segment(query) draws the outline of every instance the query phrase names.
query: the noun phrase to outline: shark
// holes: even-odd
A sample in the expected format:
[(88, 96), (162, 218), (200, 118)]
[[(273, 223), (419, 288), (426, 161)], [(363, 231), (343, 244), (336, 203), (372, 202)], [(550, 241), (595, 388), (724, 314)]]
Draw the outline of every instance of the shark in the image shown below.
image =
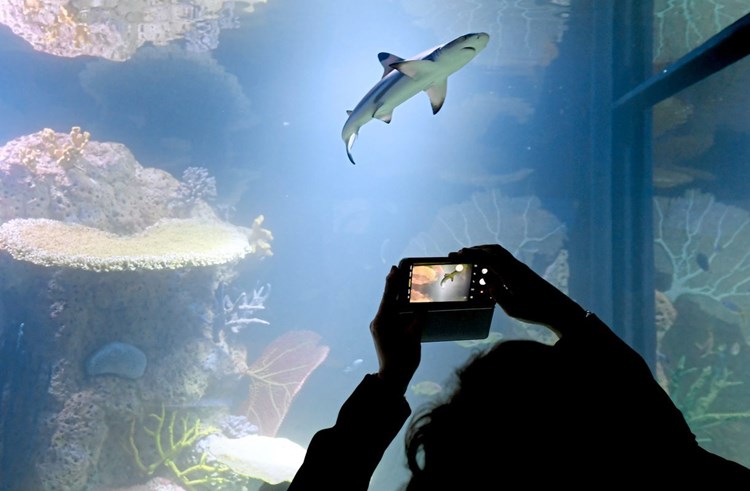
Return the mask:
[(481, 32), (462, 35), (451, 41), (425, 51), (409, 59), (405, 59), (390, 53), (382, 52), (377, 55), (384, 70), (382, 77), (352, 110), (347, 110), (348, 118), (342, 130), (342, 138), (346, 145), (347, 157), (355, 165), (351, 150), (361, 127), (373, 119), (377, 119), (387, 123), (391, 122), (394, 109), (415, 95), (423, 91), (428, 95), (431, 104), (433, 115), (439, 112), (445, 101), (448, 77), (470, 62), (476, 55), (486, 47), (489, 41), (489, 34)]

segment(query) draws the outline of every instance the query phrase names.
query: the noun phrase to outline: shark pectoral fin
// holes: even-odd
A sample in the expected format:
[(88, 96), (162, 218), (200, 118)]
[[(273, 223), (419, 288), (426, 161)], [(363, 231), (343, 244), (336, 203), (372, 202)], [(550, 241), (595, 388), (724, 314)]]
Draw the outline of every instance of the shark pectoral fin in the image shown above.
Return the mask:
[(372, 117), (373, 119), (377, 119), (382, 121), (386, 123), (390, 123), (392, 119), (393, 110), (387, 113), (380, 112), (383, 110), (383, 104), (379, 103), (373, 112)]
[(391, 66), (392, 64), (404, 61), (403, 58), (397, 56), (390, 53), (384, 52), (378, 53), (378, 58), (380, 62), (384, 69), (383, 78), (387, 75), (395, 69)]
[(357, 136), (356, 132), (350, 135), (346, 143), (346, 147), (347, 155), (349, 159), (352, 164), (355, 164), (355, 160), (354, 162), (351, 152), (351, 149)]
[(437, 114), (439, 110), (440, 110), (444, 103), (447, 91), (447, 78), (441, 82), (433, 85), (426, 89), (425, 91), (429, 97), (432, 108), (433, 114)]
[(411, 78), (415, 78), (425, 74), (431, 73), (435, 68), (435, 62), (428, 60), (406, 60), (400, 62), (392, 63), (390, 66), (405, 75)]

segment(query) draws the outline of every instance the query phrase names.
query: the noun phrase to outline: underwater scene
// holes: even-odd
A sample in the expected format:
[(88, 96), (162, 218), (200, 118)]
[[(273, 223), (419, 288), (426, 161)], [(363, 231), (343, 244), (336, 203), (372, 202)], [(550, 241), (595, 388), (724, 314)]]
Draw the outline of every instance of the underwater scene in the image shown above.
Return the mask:
[[(406, 257), (440, 257), (467, 246), (498, 242), (588, 309), (597, 300), (579, 287), (589, 276), (573, 243), (582, 221), (583, 182), (584, 166), (596, 173), (596, 154), (589, 149), (595, 84), (590, 68), (598, 50), (590, 27), (615, 0), (242, 0), (3, 0), (0, 11), (0, 491), (147, 491), (258, 490), (292, 480), (315, 431), (333, 424), (340, 407), (365, 374), (379, 367), (369, 330), (390, 267)], [(653, 256), (644, 257), (653, 277), (653, 322), (629, 328), (653, 337), (653, 373), (684, 414), (701, 446), (750, 467), (750, 92), (750, 60), (743, 59), (648, 108), (645, 144), (650, 156), (648, 173), (628, 176), (651, 192)], [(650, 72), (656, 75), (750, 12), (750, 1), (654, 0), (648, 22), (636, 27), (649, 35)], [(486, 338), (424, 342), (421, 364), (406, 395), (412, 410), (451, 391), (453, 371), (474, 353), (504, 339), (530, 338), (554, 344), (552, 332), (511, 319), (497, 307)], [(395, 491), (408, 477), (400, 434), (376, 470), (370, 490)], [(616, 331), (620, 320), (602, 313)]]

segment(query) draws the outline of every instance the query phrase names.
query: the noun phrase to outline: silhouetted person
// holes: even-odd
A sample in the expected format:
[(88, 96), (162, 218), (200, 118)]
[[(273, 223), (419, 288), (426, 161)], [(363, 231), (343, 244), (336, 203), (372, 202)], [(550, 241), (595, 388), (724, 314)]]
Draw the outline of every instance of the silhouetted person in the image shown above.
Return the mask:
[[(509, 316), (548, 327), (560, 337), (553, 346), (529, 340), (502, 341), (468, 361), (458, 372), (458, 384), (450, 398), (422, 408), (413, 418), (406, 433), (407, 462), (412, 474), (405, 488), (409, 491), (446, 490), (540, 489), (544, 486), (569, 489), (686, 488), (733, 489), (727, 486), (750, 486), (750, 470), (699, 447), (682, 414), (654, 378), (643, 358), (612, 332), (608, 326), (519, 261), (498, 244), (466, 248), (452, 255), (458, 260), (483, 264), (490, 268), (489, 284), (492, 297)], [(303, 464), (288, 491), (366, 490), (372, 474), (387, 448), (411, 413), (404, 394), (420, 362), (422, 318), (399, 315), (395, 308), (397, 270), (394, 266), (388, 274), (383, 299), (370, 327), (379, 361), (378, 374), (368, 374), (341, 408), (335, 426), (315, 433)]]

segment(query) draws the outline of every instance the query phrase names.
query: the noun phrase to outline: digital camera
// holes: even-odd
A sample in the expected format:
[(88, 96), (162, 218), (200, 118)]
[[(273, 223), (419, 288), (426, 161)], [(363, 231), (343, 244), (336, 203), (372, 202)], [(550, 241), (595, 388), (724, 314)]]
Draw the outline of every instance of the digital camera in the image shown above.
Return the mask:
[(486, 287), (487, 268), (478, 264), (461, 262), (444, 257), (413, 257), (401, 259), (398, 266), (400, 278), (397, 299), (399, 313), (425, 312), (426, 322), (422, 335), (422, 342), (454, 340), (483, 339), (488, 336), (495, 306)]

